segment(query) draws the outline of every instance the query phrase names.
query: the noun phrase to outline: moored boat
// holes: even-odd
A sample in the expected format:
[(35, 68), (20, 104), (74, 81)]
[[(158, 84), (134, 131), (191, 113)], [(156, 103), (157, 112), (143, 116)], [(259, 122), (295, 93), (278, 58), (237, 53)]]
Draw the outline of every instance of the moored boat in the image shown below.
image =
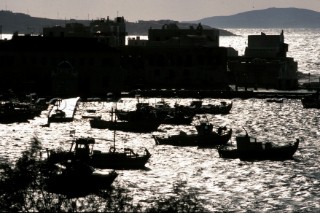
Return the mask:
[(292, 159), (299, 146), (299, 138), (294, 143), (290, 143), (283, 145), (277, 145), (271, 142), (258, 142), (256, 138), (249, 136), (246, 132), (246, 135), (242, 136), (236, 136), (236, 148), (232, 148), (224, 146), (218, 147), (219, 156), (223, 158), (238, 158), (241, 160), (281, 160)]
[(26, 102), (14, 101), (1, 101), (0, 104), (0, 123), (6, 123), (26, 121), (29, 119), (33, 119), (36, 116), (40, 115), (42, 110), (42, 108), (41, 107), (36, 105), (36, 104)]
[(180, 109), (181, 111), (185, 113), (200, 114), (228, 114), (232, 108), (233, 104), (233, 102), (228, 103), (224, 101), (221, 101), (220, 104), (203, 104), (203, 102), (201, 101), (192, 101), (190, 105), (189, 106), (177, 105), (176, 103), (175, 107)]
[(268, 98), (267, 97), (266, 102), (273, 103), (283, 103), (284, 102), (284, 98)]
[(315, 108), (320, 109), (320, 95), (318, 90), (317, 92), (309, 96), (303, 97), (301, 100), (301, 102), (304, 108)]
[(109, 152), (102, 152), (99, 150), (94, 150), (93, 146), (95, 143), (95, 139), (90, 137), (85, 138), (78, 138), (73, 141), (69, 152), (51, 153), (48, 158), (48, 162), (56, 163), (59, 162), (75, 161), (75, 160), (87, 163), (89, 165), (95, 168), (106, 169), (139, 169), (144, 168), (149, 159), (151, 155), (145, 147), (145, 154), (139, 154), (135, 152), (130, 148), (126, 148), (122, 151), (116, 149), (114, 144), (111, 148), (110, 146)]
[[(148, 116), (135, 115), (135, 117), (127, 120), (120, 120), (116, 119), (120, 116), (117, 116), (117, 110), (112, 109), (111, 114), (111, 120), (105, 120), (100, 117), (96, 117), (89, 120), (91, 128), (106, 129), (113, 130), (117, 130), (129, 132), (145, 133), (150, 132), (156, 131), (161, 124), (159, 120), (156, 116), (152, 116), (149, 112), (148, 114), (147, 112)], [(125, 117), (129, 115), (124, 115)]]
[(64, 165), (57, 165), (50, 170), (49, 174), (45, 180), (45, 189), (49, 192), (60, 194), (63, 194), (69, 197), (80, 197), (88, 195), (90, 193), (94, 193), (100, 190), (104, 190), (109, 188), (117, 177), (119, 175), (114, 171), (106, 173), (100, 173), (96, 172), (93, 168), (84, 162), (80, 161), (69, 161)]
[(180, 134), (168, 136), (168, 137), (157, 136), (153, 135), (155, 141), (157, 145), (164, 145), (183, 146), (187, 146), (210, 147), (214, 147), (219, 145), (223, 145), (227, 144), (230, 139), (232, 134), (232, 130), (231, 128), (223, 127), (219, 127), (218, 126), (217, 131), (213, 131), (213, 127), (212, 124), (208, 123), (204, 123), (197, 126), (196, 127), (198, 132), (195, 134), (186, 134), (185, 132), (181, 131), (180, 130)]
[(162, 101), (158, 102), (153, 106), (148, 103), (143, 103), (137, 102), (135, 111), (126, 111), (116, 110), (115, 113), (118, 120), (129, 121), (129, 122), (134, 121), (140, 120), (138, 121), (145, 120), (155, 120), (161, 124), (182, 125), (190, 125), (193, 120), (194, 113), (189, 113), (183, 112), (177, 107), (170, 107), (164, 100), (160, 100)]

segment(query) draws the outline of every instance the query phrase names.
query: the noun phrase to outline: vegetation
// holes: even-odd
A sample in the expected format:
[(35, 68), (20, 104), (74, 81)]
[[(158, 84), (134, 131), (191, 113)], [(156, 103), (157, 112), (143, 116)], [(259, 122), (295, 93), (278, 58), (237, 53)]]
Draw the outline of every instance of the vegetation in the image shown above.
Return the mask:
[(95, 194), (91, 194), (84, 197), (78, 197), (74, 198), (59, 194), (50, 193), (45, 190), (45, 178), (51, 169), (46, 167), (44, 161), (39, 158), (39, 152), (41, 149), (41, 143), (37, 140), (33, 140), (29, 149), (23, 152), (21, 157), (17, 161), (13, 167), (8, 163), (4, 163), (0, 165), (0, 207), (1, 211), (10, 212), (15, 212), (19, 211), (26, 212), (77, 212), (81, 211), (98, 212), (204, 212), (205, 210), (197, 198), (196, 193), (186, 193), (184, 189), (186, 182), (178, 181), (174, 186), (175, 196), (157, 198), (151, 201), (151, 205), (147, 207), (143, 207), (138, 204), (133, 204), (133, 198), (129, 196), (128, 190), (121, 186), (112, 187), (110, 190), (100, 191)]

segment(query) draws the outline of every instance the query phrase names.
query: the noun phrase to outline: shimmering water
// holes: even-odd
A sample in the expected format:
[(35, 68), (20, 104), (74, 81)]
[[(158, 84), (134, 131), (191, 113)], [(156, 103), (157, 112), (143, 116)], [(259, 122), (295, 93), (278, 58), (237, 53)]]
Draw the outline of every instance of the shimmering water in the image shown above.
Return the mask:
[[(156, 146), (151, 134), (174, 134), (182, 130), (192, 134), (196, 129), (192, 126), (180, 126), (162, 125), (157, 132), (145, 134), (129, 133), (118, 131), (116, 135), (116, 148), (130, 147), (139, 152), (145, 147), (149, 150), (152, 155), (145, 170), (118, 171), (119, 175), (114, 184), (123, 184), (127, 186), (136, 201), (142, 204), (148, 204), (148, 199), (173, 193), (173, 183), (179, 180), (187, 181), (187, 190), (196, 192), (203, 203), (210, 211), (261, 212), (282, 212), (305, 211), (320, 212), (320, 157), (319, 126), (320, 118), (318, 109), (304, 109), (300, 100), (285, 100), (283, 104), (275, 103), (268, 103), (262, 99), (232, 99), (233, 107), (229, 115), (207, 115), (208, 120), (216, 126), (227, 125), (234, 129), (231, 143), (235, 144), (235, 135), (244, 134), (243, 127), (251, 134), (256, 136), (260, 140), (267, 140), (279, 143), (292, 142), (297, 138), (301, 139), (300, 147), (294, 156), (295, 160), (278, 161), (242, 162), (237, 159), (229, 160), (219, 158), (218, 154), (216, 149), (199, 149), (195, 147)], [(109, 113), (112, 107), (128, 110), (133, 110), (137, 101), (133, 98), (125, 98), (116, 104), (103, 102), (80, 103), (73, 122), (67, 123), (53, 123), (49, 128), (39, 126), (46, 122), (45, 113), (28, 123), (0, 124), (0, 160), (14, 162), (27, 147), (35, 133), (42, 142), (44, 148), (54, 149), (60, 147), (64, 149), (69, 149), (71, 137), (70, 130), (76, 130), (76, 136), (91, 136), (97, 139), (95, 148), (106, 152), (112, 144), (113, 132), (108, 130), (91, 129), (88, 120), (81, 117), (88, 108), (93, 108), (106, 119), (110, 118)], [(289, 55), (299, 62), (299, 70), (319, 74), (319, 46), (314, 44), (319, 43), (319, 30), (311, 30), (293, 29), (284, 31), (285, 35), (285, 40), (289, 45)], [(248, 34), (258, 34), (262, 31), (268, 34), (278, 34), (282, 30), (249, 30), (229, 30), (243, 36), (220, 38), (221, 45), (235, 47), (239, 52), (244, 51)], [(172, 106), (177, 101), (181, 104), (189, 104), (192, 99), (164, 99)], [(219, 103), (220, 99), (204, 99), (204, 103)], [(152, 98), (139, 101), (154, 103), (161, 99)], [(110, 139), (111, 141), (101, 140)]]
[[(251, 134), (256, 135), (258, 139), (272, 141), (280, 144), (300, 138), (301, 143), (294, 160), (277, 161), (244, 162), (237, 160), (220, 159), (216, 149), (199, 149), (195, 147), (177, 147), (161, 145), (156, 145), (151, 134), (173, 134), (183, 130), (189, 133), (196, 131), (193, 126), (180, 126), (162, 125), (157, 132), (141, 134), (118, 131), (116, 135), (116, 148), (130, 147), (139, 152), (146, 146), (152, 155), (145, 170), (118, 171), (119, 175), (114, 184), (120, 183), (126, 185), (133, 195), (136, 201), (142, 204), (147, 204), (149, 198), (173, 193), (173, 185), (175, 181), (182, 180), (187, 182), (188, 190), (195, 191), (209, 210), (214, 211), (220, 211), (224, 210), (244, 212), (249, 210), (261, 212), (276, 211), (287, 211), (320, 210), (320, 182), (319, 113), (316, 109), (303, 109), (300, 100), (285, 100), (283, 104), (275, 103), (268, 103), (261, 99), (233, 99), (233, 108), (229, 115), (207, 115), (208, 119), (216, 126), (221, 125), (227, 125), (234, 129), (233, 145), (237, 134), (244, 134), (243, 127)], [(68, 150), (70, 144), (70, 130), (76, 130), (76, 136), (94, 136), (97, 140), (96, 148), (106, 152), (112, 144), (113, 132), (108, 130), (91, 129), (88, 120), (81, 117), (87, 108), (96, 108), (98, 113), (108, 120), (110, 109), (116, 105), (112, 103), (92, 102), (94, 103), (80, 103), (74, 121), (69, 123), (53, 123), (50, 128), (38, 126), (45, 121), (41, 117), (27, 123), (0, 125), (1, 142), (0, 156), (11, 161), (17, 158), (28, 145), (33, 134), (37, 135), (43, 144), (44, 148), (54, 148), (61, 147)], [(133, 109), (136, 103), (136, 99), (126, 98), (117, 103), (117, 109)], [(164, 99), (173, 106), (174, 102), (178, 101), (182, 104), (189, 104), (192, 99)], [(144, 99), (145, 102), (154, 103), (161, 99)], [(208, 103), (213, 103), (221, 101), (216, 99), (204, 99)], [(111, 139), (107, 141), (101, 139)]]

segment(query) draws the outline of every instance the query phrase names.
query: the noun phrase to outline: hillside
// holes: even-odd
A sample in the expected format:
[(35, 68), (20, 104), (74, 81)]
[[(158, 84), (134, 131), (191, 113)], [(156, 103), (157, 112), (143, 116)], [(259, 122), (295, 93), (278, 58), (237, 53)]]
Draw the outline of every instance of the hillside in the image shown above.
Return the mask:
[(191, 23), (196, 23), (200, 22), (205, 25), (212, 27), (221, 28), (320, 28), (320, 13), (315, 11), (305, 9), (291, 8), (268, 8), (270, 9), (259, 10), (255, 10), (241, 13), (229, 16), (216, 16), (205, 18), (195, 21), (191, 21)]
[[(32, 17), (26, 14), (20, 13), (14, 13), (10, 11), (0, 11), (0, 26), (2, 26), (2, 33), (11, 34), (15, 32), (24, 33), (29, 33), (42, 34), (42, 28), (45, 27), (58, 25), (63, 26), (67, 23), (73, 22), (82, 23), (88, 26), (90, 21), (86, 20), (62, 20), (42, 18)], [(127, 31), (129, 35), (148, 35), (148, 28), (156, 29), (160, 29), (164, 24), (169, 23), (175, 22), (180, 28), (189, 28), (191, 24), (196, 27), (199, 22), (195, 23), (183, 23), (175, 21), (169, 20), (160, 20), (158, 21), (139, 21), (138, 23), (132, 22), (126, 22)], [(220, 35), (232, 35), (232, 33), (224, 30), (220, 30)], [(205, 28), (210, 28), (212, 27), (206, 26), (202, 26)]]

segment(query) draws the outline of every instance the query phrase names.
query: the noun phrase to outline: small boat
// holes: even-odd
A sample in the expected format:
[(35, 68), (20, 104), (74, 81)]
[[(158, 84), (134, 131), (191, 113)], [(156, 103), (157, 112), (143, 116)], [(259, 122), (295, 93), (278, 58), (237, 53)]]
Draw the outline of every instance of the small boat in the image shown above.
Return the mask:
[(139, 154), (135, 153), (131, 148), (124, 148), (123, 152), (115, 149), (115, 144), (110, 148), (109, 152), (102, 152), (98, 150), (94, 150), (93, 146), (95, 143), (95, 139), (90, 137), (86, 138), (78, 138), (73, 141), (69, 152), (51, 152), (48, 158), (48, 162), (55, 163), (60, 162), (65, 162), (71, 160), (79, 160), (86, 163), (91, 166), (95, 168), (106, 169), (137, 169), (144, 168), (149, 159), (151, 155), (145, 147), (145, 154)]
[(320, 95), (318, 90), (317, 92), (309, 96), (303, 97), (301, 100), (302, 104), (304, 108), (313, 108), (320, 109)]
[(285, 145), (277, 145), (271, 142), (258, 142), (256, 138), (249, 136), (246, 131), (246, 135), (242, 136), (236, 136), (236, 148), (231, 148), (226, 146), (222, 146), (218, 148), (218, 152), (220, 157), (225, 158), (231, 158), (233, 159), (238, 158), (241, 160), (281, 160), (292, 159), (293, 155), (297, 151), (299, 144), (299, 138), (293, 143), (289, 143)]
[(202, 101), (198, 100), (200, 101), (192, 101), (190, 105), (189, 106), (177, 105), (177, 104), (174, 106), (183, 112), (188, 114), (192, 113), (193, 114), (228, 114), (232, 108), (233, 102), (228, 103), (224, 101), (221, 101), (220, 104), (206, 104), (204, 105)]
[(50, 116), (48, 116), (48, 123), (53, 122), (61, 122), (66, 120), (66, 113), (64, 111), (59, 109), (55, 109), (54, 111), (50, 113)]
[(35, 104), (27, 102), (22, 102), (18, 100), (10, 100), (8, 101), (1, 101), (0, 104), (0, 123), (4, 123), (21, 122), (27, 121), (28, 119), (32, 119), (36, 116), (40, 115), (42, 110), (43, 109)]
[(268, 98), (267, 97), (266, 102), (273, 103), (283, 103), (284, 101), (284, 99), (282, 98)]
[(45, 187), (46, 191), (53, 193), (61, 194), (65, 195), (69, 197), (82, 197), (88, 195), (88, 194), (97, 192), (101, 190), (109, 189), (112, 184), (118, 175), (114, 170), (108, 173), (99, 173), (93, 168), (84, 162), (80, 161), (69, 161), (65, 164), (56, 164), (55, 167), (50, 167), (50, 169), (45, 180)]
[(89, 120), (91, 128), (105, 129), (114, 130), (118, 130), (130, 132), (145, 133), (156, 131), (161, 124), (157, 118), (152, 116), (144, 117), (139, 118), (141, 119), (131, 119), (127, 121), (118, 121), (117, 119), (113, 119), (114, 115), (113, 114), (113, 110), (112, 108), (111, 116), (111, 120), (104, 120), (98, 117)]
[(210, 147), (214, 147), (219, 145), (223, 145), (227, 144), (230, 139), (232, 134), (232, 130), (231, 128), (223, 127), (218, 127), (217, 131), (213, 131), (213, 125), (209, 123), (201, 123), (200, 125), (196, 126), (197, 132), (198, 130), (197, 134), (187, 134), (181, 130), (179, 135), (173, 135), (166, 137), (162, 137), (153, 135), (153, 137), (157, 145), (164, 145), (183, 146), (187, 146)]
[(147, 103), (137, 103), (135, 111), (116, 111), (115, 113), (119, 121), (120, 120), (131, 122), (133, 122), (145, 120), (151, 120), (151, 119), (161, 124), (182, 125), (190, 125), (193, 120), (193, 118), (194, 114), (187, 114), (181, 111), (177, 108), (171, 108), (168, 104), (163, 101), (162, 102), (158, 102), (155, 106), (151, 106)]
[(88, 113), (86, 113), (82, 115), (82, 118), (89, 119), (87, 118), (91, 119), (98, 118), (96, 119), (101, 119), (101, 117), (103, 116), (94, 114)]

